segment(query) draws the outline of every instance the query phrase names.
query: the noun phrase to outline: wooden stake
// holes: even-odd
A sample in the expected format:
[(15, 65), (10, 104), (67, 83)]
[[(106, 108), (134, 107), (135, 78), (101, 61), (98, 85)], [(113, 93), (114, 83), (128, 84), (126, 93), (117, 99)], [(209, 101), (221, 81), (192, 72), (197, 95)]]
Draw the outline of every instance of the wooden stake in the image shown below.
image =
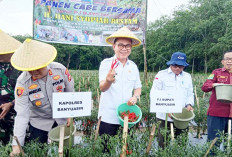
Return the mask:
[(18, 140), (17, 136), (14, 136), (15, 141), (16, 140), (18, 147), (19, 145), (20, 152), (22, 155), (22, 157), (25, 157), (25, 154)]
[(72, 136), (73, 132), (73, 118), (71, 118), (70, 123), (70, 127), (69, 140), (69, 157), (70, 157), (71, 151), (71, 149), (73, 145), (73, 139), (71, 139), (75, 137)]
[(152, 126), (152, 129), (150, 135), (149, 141), (147, 147), (146, 152), (148, 155), (151, 148), (153, 139), (153, 138), (155, 134), (156, 126), (154, 123)]
[(98, 88), (97, 89), (97, 99), (99, 105), (100, 100), (100, 96)]
[(60, 132), (59, 145), (59, 157), (63, 157), (63, 151), (64, 137), (64, 131), (65, 127), (64, 129), (65, 126), (61, 126), (60, 128)]
[(218, 138), (217, 136), (212, 142), (204, 157), (208, 157), (207, 156), (213, 146), (216, 142)]
[(231, 135), (231, 120), (229, 118), (228, 123), (228, 145), (227, 149), (230, 149), (230, 145)]
[(123, 151), (122, 157), (126, 157), (127, 142), (127, 138), (128, 128), (128, 116), (127, 114), (124, 118), (124, 122), (123, 135), (123, 144), (122, 153)]
[(165, 124), (165, 128), (164, 141), (164, 147), (168, 146), (167, 145), (167, 125), (168, 117), (168, 113), (166, 113)]
[(96, 141), (98, 137), (100, 125), (101, 119), (101, 115), (98, 120), (98, 122), (95, 134), (95, 139), (94, 140)]
[(170, 123), (171, 133), (171, 139), (173, 142), (174, 138), (174, 130), (173, 123)]

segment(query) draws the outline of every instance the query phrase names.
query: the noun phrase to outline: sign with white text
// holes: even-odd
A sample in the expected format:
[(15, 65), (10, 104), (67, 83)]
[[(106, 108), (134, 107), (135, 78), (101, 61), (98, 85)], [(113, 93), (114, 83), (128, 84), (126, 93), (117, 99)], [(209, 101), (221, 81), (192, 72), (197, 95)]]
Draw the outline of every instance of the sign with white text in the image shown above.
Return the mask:
[(91, 97), (92, 93), (90, 92), (64, 92), (60, 93), (53, 93), (53, 118), (64, 118), (75, 117), (90, 116), (91, 114)]
[(168, 93), (165, 91), (159, 90), (155, 90), (151, 96), (150, 97), (150, 112), (161, 113), (181, 113), (182, 111), (182, 109), (185, 104), (184, 99), (181, 93), (180, 92), (176, 92)]

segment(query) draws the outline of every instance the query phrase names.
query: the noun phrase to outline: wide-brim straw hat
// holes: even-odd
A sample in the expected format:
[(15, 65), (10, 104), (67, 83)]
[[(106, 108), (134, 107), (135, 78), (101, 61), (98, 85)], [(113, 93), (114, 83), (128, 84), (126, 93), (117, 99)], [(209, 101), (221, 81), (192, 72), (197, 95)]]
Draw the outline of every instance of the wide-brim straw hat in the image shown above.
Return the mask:
[(17, 48), (21, 45), (21, 42), (20, 42), (12, 37), (5, 33), (1, 30), (0, 31), (0, 55), (8, 54), (13, 53), (15, 52)]
[(11, 63), (14, 68), (19, 70), (22, 71), (28, 71), (37, 70), (47, 66), (49, 64), (56, 58), (57, 52), (56, 48), (51, 45), (45, 43), (30, 39), (26, 39), (23, 43), (16, 51), (12, 56), (11, 59)]
[(140, 45), (141, 43), (141, 42), (126, 26), (125, 26), (121, 28), (117, 31), (113, 33), (113, 34), (106, 38), (106, 42), (109, 44), (113, 45), (116, 38), (127, 38), (132, 39), (132, 47), (135, 47)]

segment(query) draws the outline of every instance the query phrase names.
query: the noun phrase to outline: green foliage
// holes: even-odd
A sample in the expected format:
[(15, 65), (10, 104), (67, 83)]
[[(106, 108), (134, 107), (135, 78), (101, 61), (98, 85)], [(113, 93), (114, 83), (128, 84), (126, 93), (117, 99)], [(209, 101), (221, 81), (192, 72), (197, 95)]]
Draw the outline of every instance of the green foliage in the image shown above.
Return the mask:
[(187, 10), (179, 9), (173, 13), (173, 18), (163, 17), (158, 20), (154, 23), (151, 23), (148, 28), (147, 39), (147, 54), (148, 62), (147, 60), (149, 70), (157, 70), (165, 68), (165, 63), (170, 57), (173, 52), (180, 51), (187, 53), (188, 62), (190, 63), (190, 67), (193, 70), (198, 72), (201, 71), (207, 72), (219, 67), (222, 55), (222, 52), (231, 49), (232, 45), (230, 41), (231, 41), (231, 31), (227, 31), (232, 28), (231, 16), (232, 16), (230, 9), (232, 6), (231, 0), (225, 0), (221, 1), (217, 0), (201, 0), (197, 1), (192, 1)]

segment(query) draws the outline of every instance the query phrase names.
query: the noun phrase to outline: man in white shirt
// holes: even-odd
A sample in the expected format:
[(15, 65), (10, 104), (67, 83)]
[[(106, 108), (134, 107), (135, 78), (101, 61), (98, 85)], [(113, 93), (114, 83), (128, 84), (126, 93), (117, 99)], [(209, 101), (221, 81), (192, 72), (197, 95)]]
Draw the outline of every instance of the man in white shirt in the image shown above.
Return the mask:
[(141, 83), (139, 74), (139, 70), (134, 62), (128, 59), (128, 57), (131, 53), (132, 47), (139, 46), (141, 42), (127, 27), (123, 27), (113, 34), (106, 39), (106, 42), (112, 45), (115, 54), (113, 57), (102, 60), (99, 70), (99, 78), (100, 88), (102, 93), (101, 94), (99, 109), (98, 116), (99, 118), (101, 115), (101, 121), (99, 131), (100, 136), (104, 134), (111, 135), (116, 135), (118, 130), (120, 126), (118, 118), (116, 112), (117, 107), (121, 104), (127, 102), (131, 105), (135, 105), (141, 93)]
[[(189, 65), (186, 61), (186, 54), (181, 52), (176, 52), (172, 54), (171, 60), (167, 62), (167, 65), (169, 65), (169, 68), (159, 71), (157, 75), (155, 77), (152, 88), (150, 93), (150, 97), (153, 95), (155, 90), (161, 90), (169, 92), (174, 92), (181, 91), (182, 96), (185, 102), (182, 107), (186, 107), (188, 111), (193, 110), (192, 106), (194, 105), (194, 98), (192, 80), (191, 75), (188, 73), (183, 71), (185, 67)], [(164, 128), (166, 116), (166, 113), (156, 113), (156, 115), (157, 121), (161, 122), (158, 133), (158, 138), (159, 146), (163, 148), (164, 148), (164, 138), (160, 131), (161, 128)], [(187, 129), (179, 129), (174, 126), (175, 130), (175, 136), (177, 136), (184, 132), (188, 131), (188, 127)], [(168, 121), (168, 128), (173, 121), (171, 118), (171, 114), (169, 114)]]

